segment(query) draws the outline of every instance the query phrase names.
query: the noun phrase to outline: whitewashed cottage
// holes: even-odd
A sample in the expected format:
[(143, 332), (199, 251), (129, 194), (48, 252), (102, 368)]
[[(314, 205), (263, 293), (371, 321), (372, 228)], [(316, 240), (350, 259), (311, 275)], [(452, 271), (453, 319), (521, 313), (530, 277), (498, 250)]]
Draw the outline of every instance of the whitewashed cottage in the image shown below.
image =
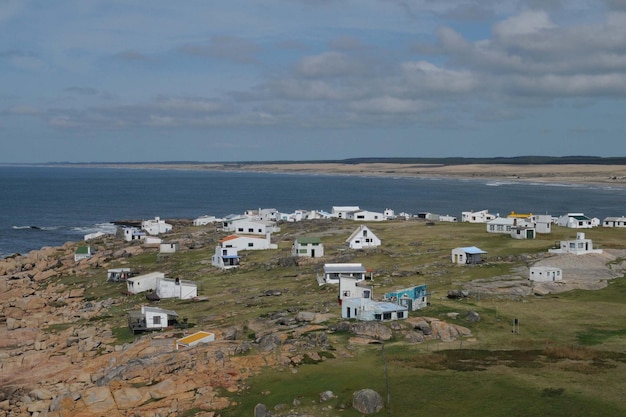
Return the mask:
[(382, 242), (368, 227), (364, 225), (360, 225), (346, 240), (347, 245), (352, 249), (361, 249), (372, 248), (380, 246)]

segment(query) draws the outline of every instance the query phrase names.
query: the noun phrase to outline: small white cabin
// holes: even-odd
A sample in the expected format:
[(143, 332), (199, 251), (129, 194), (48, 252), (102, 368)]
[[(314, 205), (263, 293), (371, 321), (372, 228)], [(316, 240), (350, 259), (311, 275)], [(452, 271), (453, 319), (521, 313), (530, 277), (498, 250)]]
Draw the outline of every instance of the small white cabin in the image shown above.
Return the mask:
[(565, 215), (563, 215), (558, 218), (557, 223), (559, 226), (571, 228), (593, 228), (593, 220), (582, 213), (568, 213)]
[(146, 232), (135, 227), (127, 227), (123, 228), (124, 240), (129, 242), (134, 241), (139, 241), (145, 239), (146, 235)]
[(346, 242), (351, 249), (362, 249), (376, 247), (380, 246), (382, 242), (368, 227), (364, 225), (360, 225), (346, 240)]
[(603, 227), (626, 227), (626, 217), (622, 216), (620, 217), (606, 217), (603, 221), (602, 223)]
[(292, 247), (292, 256), (299, 257), (306, 257), (315, 258), (324, 256), (324, 246), (319, 237), (300, 237), (296, 239)]
[(169, 278), (158, 278), (157, 280), (156, 293), (158, 297), (162, 299), (169, 298), (176, 298), (184, 300), (189, 299), (197, 298), (197, 285), (194, 281), (182, 280), (178, 278), (173, 279)]
[(477, 264), (483, 262), (481, 255), (488, 253), (474, 246), (469, 247), (459, 247), (451, 250), (451, 254), (452, 262), (456, 264)]
[(216, 223), (222, 221), (214, 216), (204, 215), (194, 219), (193, 224), (195, 226), (204, 226), (210, 224)]
[(147, 291), (155, 291), (157, 287), (157, 280), (160, 279), (165, 278), (165, 274), (162, 272), (153, 272), (144, 274), (129, 278), (126, 280), (127, 286), (127, 291), (132, 294), (136, 294)]
[(154, 219), (142, 221), (141, 229), (147, 231), (145, 232), (151, 235), (156, 235), (168, 232), (172, 230), (172, 225), (167, 223), (159, 217), (155, 217)]
[(362, 210), (351, 213), (350, 218), (356, 221), (381, 221), (388, 220), (384, 213)]
[(179, 249), (179, 243), (177, 242), (161, 242), (159, 246), (159, 252), (164, 254), (173, 253), (177, 252)]
[(585, 238), (585, 233), (581, 232), (577, 232), (575, 240), (566, 240), (560, 241), (558, 248), (553, 249), (549, 249), (549, 253), (569, 253), (579, 255), (590, 253), (602, 253), (602, 249), (594, 249), (592, 240)]
[(560, 268), (548, 266), (535, 266), (530, 267), (529, 276), (530, 281), (544, 282), (551, 282), (562, 281), (563, 277), (562, 269)]
[(240, 263), (240, 259), (237, 248), (231, 247), (227, 247), (218, 245), (215, 249), (215, 252), (212, 257), (212, 265), (219, 268), (224, 269), (230, 269), (238, 267)]
[(128, 323), (131, 330), (135, 333), (145, 331), (163, 330), (175, 322), (178, 315), (176, 312), (159, 308), (158, 307), (142, 306), (141, 311), (129, 312), (128, 315)]

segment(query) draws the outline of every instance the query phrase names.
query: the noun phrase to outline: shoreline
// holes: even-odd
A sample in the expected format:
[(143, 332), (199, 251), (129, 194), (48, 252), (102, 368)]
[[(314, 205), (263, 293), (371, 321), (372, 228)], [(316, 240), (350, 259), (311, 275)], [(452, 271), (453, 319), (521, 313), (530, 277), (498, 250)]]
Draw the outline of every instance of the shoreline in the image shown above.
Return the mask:
[(322, 174), (335, 175), (372, 176), (418, 178), (428, 179), (493, 180), (517, 182), (529, 182), (563, 184), (608, 185), (626, 187), (626, 165), (560, 164), (473, 164), (459, 165), (392, 163), (360, 163), (356, 164), (338, 163), (260, 163), (163, 163), (102, 163), (84, 164), (80, 163), (56, 164), (34, 164), (29, 166), (92, 168), (141, 169), (214, 171), (233, 172), (281, 173), (294, 174), (318, 175)]

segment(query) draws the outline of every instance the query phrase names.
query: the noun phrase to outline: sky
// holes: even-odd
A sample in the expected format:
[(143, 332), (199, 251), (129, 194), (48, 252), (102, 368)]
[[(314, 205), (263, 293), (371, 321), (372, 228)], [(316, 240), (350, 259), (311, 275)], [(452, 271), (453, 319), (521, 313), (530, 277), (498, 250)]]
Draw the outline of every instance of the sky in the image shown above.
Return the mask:
[(530, 155), (563, 156), (573, 155), (626, 156), (626, 0), (235, 0), (221, 1), (189, 0), (178, 2), (159, 0), (0, 0), (0, 163), (199, 161), (203, 162), (332, 160), (365, 157), (500, 157)]

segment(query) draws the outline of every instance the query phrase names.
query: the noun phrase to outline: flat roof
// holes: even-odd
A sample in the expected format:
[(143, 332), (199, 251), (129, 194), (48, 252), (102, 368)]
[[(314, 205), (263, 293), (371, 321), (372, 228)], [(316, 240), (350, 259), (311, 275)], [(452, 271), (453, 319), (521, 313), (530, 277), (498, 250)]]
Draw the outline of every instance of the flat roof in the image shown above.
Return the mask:
[(195, 333), (184, 337), (179, 339), (177, 339), (177, 343), (190, 344), (201, 340), (208, 337), (214, 336), (214, 334), (209, 332), (201, 331), (199, 331)]
[(361, 264), (324, 264), (324, 273), (363, 273), (367, 272), (366, 268)]

